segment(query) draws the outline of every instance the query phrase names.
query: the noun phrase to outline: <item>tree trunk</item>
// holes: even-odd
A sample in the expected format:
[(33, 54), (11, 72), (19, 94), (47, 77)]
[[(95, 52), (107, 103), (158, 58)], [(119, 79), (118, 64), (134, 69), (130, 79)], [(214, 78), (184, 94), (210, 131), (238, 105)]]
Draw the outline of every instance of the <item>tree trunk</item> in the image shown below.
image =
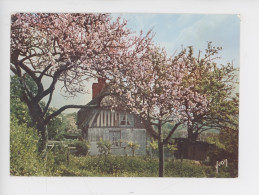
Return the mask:
[(159, 159), (159, 177), (163, 177), (164, 175), (164, 153), (163, 142), (162, 129), (162, 125), (161, 121), (159, 121), (158, 130), (159, 137), (158, 141), (158, 145)]
[(162, 143), (160, 139), (158, 143), (159, 153), (159, 177), (164, 177), (164, 152), (163, 141)]
[(191, 142), (196, 141), (198, 137), (199, 134), (192, 131), (194, 130), (192, 128), (188, 128), (188, 140)]
[(47, 148), (48, 134), (46, 126), (45, 122), (44, 124), (43, 115), (42, 117), (43, 113), (42, 110), (38, 102), (32, 101), (28, 102), (27, 103), (27, 107), (28, 105), (30, 115), (33, 122), (36, 127), (39, 137), (38, 146), (38, 150), (39, 154), (43, 154), (43, 158), (45, 155), (45, 153)]
[(40, 137), (38, 143), (38, 151), (41, 155), (41, 153), (45, 153), (47, 148), (48, 137), (48, 133), (45, 125), (41, 123), (38, 123), (36, 127)]

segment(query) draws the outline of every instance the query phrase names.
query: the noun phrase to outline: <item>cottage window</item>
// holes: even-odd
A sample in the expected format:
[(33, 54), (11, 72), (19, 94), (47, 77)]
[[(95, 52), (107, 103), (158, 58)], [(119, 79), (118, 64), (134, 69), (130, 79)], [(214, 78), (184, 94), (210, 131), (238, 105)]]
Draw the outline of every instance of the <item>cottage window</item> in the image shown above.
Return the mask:
[(123, 126), (130, 126), (132, 123), (132, 115), (125, 113), (121, 113), (120, 116), (120, 125)]
[(109, 131), (109, 138), (112, 143), (113, 147), (114, 146), (120, 147), (121, 145), (120, 141), (121, 137), (121, 131)]
[(130, 125), (128, 119), (127, 121), (127, 116), (125, 113), (122, 117), (122, 119), (120, 123), (120, 125)]

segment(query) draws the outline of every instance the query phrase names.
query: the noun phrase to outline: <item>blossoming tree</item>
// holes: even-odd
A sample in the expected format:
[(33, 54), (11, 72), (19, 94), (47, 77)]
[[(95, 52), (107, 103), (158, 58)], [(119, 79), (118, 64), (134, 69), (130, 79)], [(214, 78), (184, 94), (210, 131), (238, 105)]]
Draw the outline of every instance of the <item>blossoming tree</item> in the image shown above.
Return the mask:
[(199, 135), (203, 132), (212, 129), (216, 129), (220, 130), (237, 123), (238, 125), (238, 113), (239, 111), (237, 98), (235, 92), (237, 92), (236, 88), (238, 83), (237, 75), (238, 73), (238, 69), (233, 67), (233, 64), (221, 65), (217, 64), (215, 60), (219, 58), (218, 53), (222, 48), (220, 47), (214, 47), (210, 41), (203, 57), (200, 50), (198, 57), (194, 57), (193, 54), (192, 47), (189, 47), (186, 64), (189, 68), (190, 72), (185, 79), (185, 85), (190, 86), (190, 85), (194, 86), (195, 91), (201, 94), (206, 95), (208, 104), (206, 112), (193, 112), (192, 118), (188, 119), (192, 122), (187, 125), (188, 139), (191, 141), (196, 141)]
[[(190, 68), (187, 63), (188, 57), (185, 52), (182, 52), (178, 55), (174, 57), (168, 57), (165, 51), (156, 46), (150, 45), (144, 55), (141, 56), (141, 60), (137, 63), (131, 63), (127, 66), (117, 67), (118, 71), (115, 68), (110, 82), (113, 94), (117, 94), (118, 100), (124, 108), (141, 117), (148, 130), (158, 139), (159, 157), (159, 176), (164, 176), (164, 157), (163, 146), (169, 142), (172, 135), (180, 124), (190, 125), (193, 113), (204, 113), (207, 109), (207, 101), (206, 96), (195, 91), (193, 85), (186, 85), (185, 79), (190, 73)], [(175, 124), (168, 134), (162, 130), (162, 126), (169, 122)]]
[[(21, 99), (27, 104), (31, 118), (32, 118), (40, 135), (39, 146), (39, 152), (41, 152), (46, 148), (47, 136), (46, 126), (51, 119), (59, 114), (66, 109), (71, 108), (79, 108), (84, 107), (79, 105), (65, 105), (48, 115), (48, 111), (57, 82), (63, 82), (64, 89), (69, 96), (74, 96), (78, 93), (83, 93), (85, 89), (84, 85), (89, 77), (95, 77), (96, 73), (106, 73), (117, 64), (126, 65), (130, 62), (134, 62), (145, 50), (146, 46), (150, 44), (151, 40), (150, 32), (144, 36), (142, 34), (138, 36), (134, 35), (130, 30), (126, 28), (126, 21), (122, 21), (118, 18), (115, 22), (108, 14), (49, 14), (28, 13), (24, 14), (19, 13), (11, 15), (11, 51), (10, 68), (13, 74), (18, 75), (22, 88), (22, 95)], [(26, 82), (26, 77), (30, 77), (37, 87), (36, 92), (31, 90)], [(51, 83), (47, 87), (43, 85), (43, 81), (44, 77), (51, 79)], [(40, 104), (44, 98), (48, 99), (45, 105)]]

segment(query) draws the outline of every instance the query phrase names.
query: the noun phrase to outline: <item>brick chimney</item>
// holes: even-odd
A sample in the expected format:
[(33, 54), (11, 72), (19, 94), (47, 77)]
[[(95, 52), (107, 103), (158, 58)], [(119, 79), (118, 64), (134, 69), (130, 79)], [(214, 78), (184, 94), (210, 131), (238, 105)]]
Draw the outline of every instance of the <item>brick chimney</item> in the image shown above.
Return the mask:
[(104, 81), (107, 81), (103, 78), (98, 78), (98, 83), (93, 83), (92, 86), (92, 99), (93, 99), (104, 89), (106, 82)]

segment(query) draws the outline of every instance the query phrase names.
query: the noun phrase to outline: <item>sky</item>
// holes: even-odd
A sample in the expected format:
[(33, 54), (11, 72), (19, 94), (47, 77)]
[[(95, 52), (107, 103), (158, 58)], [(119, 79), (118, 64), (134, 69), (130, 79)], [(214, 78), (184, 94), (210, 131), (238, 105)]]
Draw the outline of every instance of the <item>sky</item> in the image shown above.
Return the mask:
[[(155, 35), (153, 41), (160, 46), (165, 48), (169, 56), (173, 55), (181, 51), (182, 47), (193, 46), (194, 50), (194, 55), (198, 55), (199, 50), (203, 51), (207, 48), (208, 41), (212, 41), (213, 46), (219, 46), (224, 49), (218, 55), (222, 58), (218, 60), (219, 64), (233, 63), (234, 67), (239, 67), (240, 59), (239, 61), (240, 39), (240, 20), (238, 15), (216, 14), (218, 15), (210, 14), (138, 14), (125, 14), (115, 13), (110, 15), (114, 18), (120, 17), (128, 20), (127, 27), (136, 33), (139, 33), (141, 29), (145, 33), (152, 29), (152, 31)], [(92, 82), (87, 83), (88, 94), (79, 94), (77, 97), (68, 99), (62, 96), (63, 92), (61, 90), (61, 83), (59, 83), (53, 96), (53, 100), (51, 106), (58, 108), (66, 104), (72, 104), (85, 105), (90, 101), (92, 96), (91, 91)], [(77, 111), (77, 109), (67, 109), (64, 113), (69, 113)], [(49, 82), (46, 80), (45, 84)]]
[(240, 62), (239, 59), (240, 37), (240, 20), (238, 15), (220, 14), (215, 15), (211, 14), (203, 14), (205, 15), (197, 14), (113, 14), (114, 17), (118, 16), (127, 19), (129, 28), (137, 32), (138, 32), (142, 29), (146, 33), (150, 28), (155, 33), (154, 42), (165, 48), (169, 56), (180, 51), (182, 47), (193, 46), (195, 53), (197, 54), (199, 50), (204, 50), (207, 46), (207, 42), (212, 41), (213, 46), (221, 46), (223, 49), (220, 55), (222, 58), (219, 63), (225, 64), (233, 61), (234, 66), (238, 67)]

